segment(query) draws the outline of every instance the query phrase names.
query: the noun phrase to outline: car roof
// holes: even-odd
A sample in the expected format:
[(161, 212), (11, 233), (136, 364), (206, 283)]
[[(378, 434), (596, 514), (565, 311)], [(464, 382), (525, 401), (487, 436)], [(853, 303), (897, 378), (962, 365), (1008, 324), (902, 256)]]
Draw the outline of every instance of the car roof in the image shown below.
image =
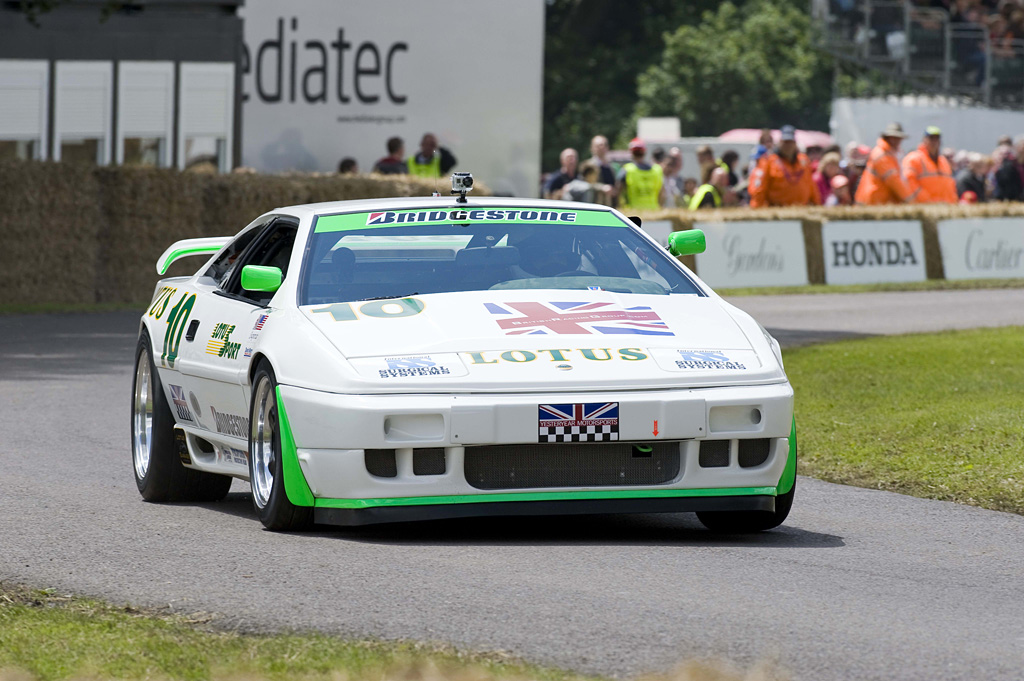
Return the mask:
[(540, 199), (496, 197), (467, 197), (466, 203), (457, 202), (455, 196), (428, 197), (410, 197), (366, 199), (326, 202), (296, 205), (277, 208), (271, 213), (285, 213), (297, 216), (316, 215), (371, 211), (426, 208), (462, 208), (467, 209), (497, 207), (532, 207), (550, 209), (612, 211), (610, 207), (598, 204)]

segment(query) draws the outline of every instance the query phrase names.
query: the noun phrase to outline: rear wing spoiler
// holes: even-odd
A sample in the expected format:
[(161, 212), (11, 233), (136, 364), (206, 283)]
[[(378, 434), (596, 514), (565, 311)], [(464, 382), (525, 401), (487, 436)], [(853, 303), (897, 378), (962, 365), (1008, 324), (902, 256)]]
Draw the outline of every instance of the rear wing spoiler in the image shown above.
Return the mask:
[(174, 262), (185, 257), (197, 255), (211, 255), (217, 252), (234, 237), (209, 237), (207, 238), (197, 238), (181, 240), (174, 243), (160, 256), (156, 264), (157, 273), (163, 275)]

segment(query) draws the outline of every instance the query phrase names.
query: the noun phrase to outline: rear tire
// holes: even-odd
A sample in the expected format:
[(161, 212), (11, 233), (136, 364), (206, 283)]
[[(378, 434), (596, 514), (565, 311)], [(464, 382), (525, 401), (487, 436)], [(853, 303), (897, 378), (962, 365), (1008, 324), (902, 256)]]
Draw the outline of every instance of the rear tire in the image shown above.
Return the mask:
[(163, 390), (152, 356), (151, 342), (147, 332), (143, 331), (137, 346), (132, 397), (131, 425), (133, 469), (137, 486), (144, 500), (154, 502), (199, 501), (217, 501), (226, 497), (233, 478), (184, 467), (179, 456), (175, 439), (175, 422)]
[(297, 531), (309, 528), (314, 520), (312, 507), (296, 506), (288, 499), (284, 484), (281, 438), (277, 402), (276, 377), (269, 363), (264, 360), (258, 366), (254, 377), (250, 410), (249, 457), (250, 479), (254, 509), (265, 527), (273, 531)]

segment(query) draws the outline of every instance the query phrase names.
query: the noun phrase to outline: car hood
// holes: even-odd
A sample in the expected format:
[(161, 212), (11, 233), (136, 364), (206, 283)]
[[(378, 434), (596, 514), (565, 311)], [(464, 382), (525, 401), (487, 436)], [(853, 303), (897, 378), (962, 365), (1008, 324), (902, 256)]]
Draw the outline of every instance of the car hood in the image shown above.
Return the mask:
[(648, 295), (576, 290), (505, 290), (418, 295), (405, 298), (301, 307), (302, 313), (343, 355), (369, 391), (536, 390), (650, 388), (768, 383), (786, 379), (762, 333), (750, 339), (729, 309), (717, 298), (692, 295)]

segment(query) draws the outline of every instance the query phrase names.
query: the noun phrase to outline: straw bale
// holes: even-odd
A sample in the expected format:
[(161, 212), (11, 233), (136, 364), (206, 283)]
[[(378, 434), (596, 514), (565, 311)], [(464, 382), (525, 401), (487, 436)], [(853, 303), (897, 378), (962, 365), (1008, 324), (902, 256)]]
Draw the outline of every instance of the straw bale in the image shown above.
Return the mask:
[(93, 302), (96, 271), (96, 231), (100, 222), (95, 178), (88, 167), (66, 164), (9, 161), (0, 163), (0, 205), (0, 303)]

